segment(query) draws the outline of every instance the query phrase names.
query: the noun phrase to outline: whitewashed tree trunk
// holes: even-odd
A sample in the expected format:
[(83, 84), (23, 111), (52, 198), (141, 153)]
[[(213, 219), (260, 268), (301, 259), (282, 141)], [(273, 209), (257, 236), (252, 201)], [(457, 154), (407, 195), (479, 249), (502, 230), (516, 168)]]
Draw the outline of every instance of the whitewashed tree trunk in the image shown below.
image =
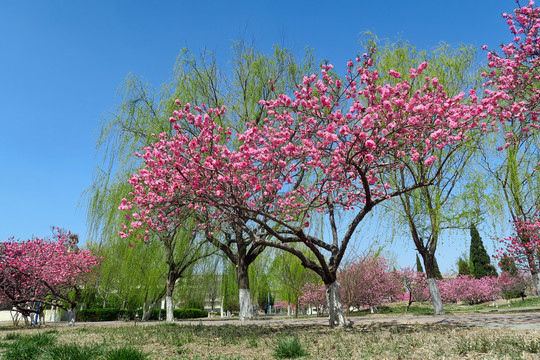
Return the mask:
[(71, 308), (68, 312), (68, 322), (70, 326), (73, 326), (75, 322), (76, 318), (75, 312), (75, 308)]
[(427, 280), (432, 301), (434, 309), (434, 313), (437, 315), (444, 314), (444, 310), (442, 301), (437, 283), (435, 278), (428, 278)]
[(290, 317), (290, 304), (288, 304), (287, 307), (287, 316)]
[(224, 297), (221, 298), (220, 309), (220, 317), (223, 318), (224, 318)]
[(253, 309), (251, 301), (250, 293), (250, 289), (239, 289), (239, 295), (240, 315), (239, 313), (240, 320), (252, 319), (253, 317)]
[(329, 311), (329, 323), (331, 327), (345, 327), (346, 323), (343, 311), (343, 307), (340, 296), (340, 284), (336, 281), (326, 285), (326, 293)]
[(172, 295), (166, 295), (166, 322), (174, 322), (173, 302), (173, 298)]

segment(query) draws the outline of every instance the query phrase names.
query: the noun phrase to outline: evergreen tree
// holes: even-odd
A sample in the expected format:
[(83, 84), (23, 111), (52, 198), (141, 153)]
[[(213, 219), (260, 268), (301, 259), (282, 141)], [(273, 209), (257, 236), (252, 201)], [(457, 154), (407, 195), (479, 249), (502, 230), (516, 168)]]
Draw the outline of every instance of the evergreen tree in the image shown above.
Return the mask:
[(441, 280), (443, 279), (442, 275), (438, 266), (438, 263), (435, 257), (434, 260), (434, 266), (435, 278), (439, 280)]
[(469, 265), (469, 261), (466, 259), (462, 257), (459, 257), (457, 262), (458, 272), (459, 275), (472, 275), (472, 273)]
[(490, 263), (490, 258), (487, 252), (484, 247), (482, 240), (474, 224), (472, 224), (470, 228), (471, 239), (470, 252), (470, 258), (472, 265), (472, 274), (476, 278), (481, 278), (485, 276), (497, 276), (497, 273), (495, 269)]
[(422, 266), (422, 264), (418, 256), (418, 254), (416, 254), (416, 268), (417, 272), (422, 272), (423, 274), (424, 270)]
[(499, 266), (503, 272), (506, 272), (513, 276), (517, 276), (518, 272), (515, 262), (513, 259), (507, 256), (503, 256), (499, 262)]

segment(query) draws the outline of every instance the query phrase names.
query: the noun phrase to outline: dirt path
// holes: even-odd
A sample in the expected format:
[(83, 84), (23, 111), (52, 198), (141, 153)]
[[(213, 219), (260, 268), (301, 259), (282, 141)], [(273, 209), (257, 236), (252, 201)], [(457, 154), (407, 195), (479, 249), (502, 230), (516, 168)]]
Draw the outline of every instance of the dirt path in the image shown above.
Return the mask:
[[(469, 326), (480, 326), (496, 328), (500, 328), (507, 327), (520, 330), (540, 330), (540, 312), (535, 312), (533, 308), (529, 311), (511, 312), (492, 312), (469, 314), (423, 315), (411, 315), (407, 314), (395, 316), (381, 315), (375, 315), (360, 317), (352, 317), (348, 318), (355, 325), (367, 325), (376, 323), (397, 324), (413, 324), (417, 323), (430, 324), (457, 324)], [(296, 319), (292, 318), (272, 316), (260, 317), (253, 320), (243, 321), (236, 319), (206, 318), (198, 320), (185, 320), (177, 321), (178, 324), (203, 325), (222, 325), (226, 324), (235, 325), (266, 325), (271, 326), (294, 325), (303, 325), (318, 324), (322, 326), (328, 326), (328, 319), (325, 317), (313, 317)], [(98, 326), (117, 326), (134, 324), (131, 322), (117, 322), (98, 322), (76, 323), (75, 327)], [(138, 321), (137, 326), (150, 325), (161, 323), (156, 321), (151, 321), (142, 323)], [(50, 323), (46, 326), (68, 326), (67, 323)]]

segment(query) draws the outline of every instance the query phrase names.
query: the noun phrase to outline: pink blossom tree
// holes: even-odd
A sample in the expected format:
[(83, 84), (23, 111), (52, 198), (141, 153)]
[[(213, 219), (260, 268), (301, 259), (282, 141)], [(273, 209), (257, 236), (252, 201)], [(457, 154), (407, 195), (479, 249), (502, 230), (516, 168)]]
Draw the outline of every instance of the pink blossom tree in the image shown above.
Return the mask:
[(520, 248), (534, 281), (537, 292), (540, 296), (540, 271), (537, 258), (533, 251), (535, 239), (530, 237), (531, 231), (526, 229), (536, 221), (537, 213), (537, 194), (539, 190), (536, 171), (540, 158), (540, 154), (536, 137), (539, 127), (538, 121), (540, 98), (540, 57), (540, 39), (538, 30), (540, 26), (540, 9), (534, 5), (534, 1), (529, 1), (527, 5), (518, 7), (511, 13), (504, 13), (503, 17), (508, 25), (513, 40), (501, 46), (499, 51), (489, 50), (487, 56), (490, 70), (483, 74), (486, 78), (486, 95), (482, 101), (488, 113), (497, 121), (500, 130), (497, 134), (500, 145), (497, 154), (490, 156), (486, 166), (490, 174), (499, 186), (514, 226), (515, 236), (507, 239), (510, 244), (509, 251)]
[(350, 264), (338, 273), (338, 280), (341, 286), (341, 297), (348, 311), (351, 307), (359, 309), (364, 306), (369, 306), (373, 311), (377, 311), (377, 306), (391, 302), (403, 291), (403, 285), (400, 280), (397, 272), (391, 271), (385, 258), (378, 256), (369, 256), (364, 258), (360, 258), (356, 261)]
[(78, 290), (86, 283), (91, 272), (99, 264), (99, 260), (88, 251), (76, 249), (70, 239), (70, 234), (59, 233), (54, 240), (48, 240), (37, 238), (19, 242), (12, 239), (0, 244), (0, 293), (1, 302), (10, 306), (23, 315), (27, 321), (28, 315), (40, 313), (44, 306), (57, 306), (69, 311), (74, 322), (74, 310), (77, 302), (69, 296), (71, 291)]
[(425, 274), (421, 272), (414, 270), (409, 267), (400, 269), (398, 273), (399, 278), (400, 278), (407, 293), (406, 294), (407, 296), (406, 301), (408, 302), (407, 307), (407, 312), (413, 302), (421, 302), (430, 300), (430, 296), (426, 279)]
[(498, 282), (496, 277), (487, 276), (477, 279), (468, 275), (460, 275), (455, 278), (442, 280), (441, 283), (441, 294), (444, 302), (446, 303), (464, 301), (471, 305), (482, 302), (494, 300), (499, 292)]
[[(253, 242), (255, 227), (246, 227), (249, 221), (240, 208), (233, 217), (227, 217), (219, 207), (219, 199), (224, 198), (224, 194), (242, 197), (242, 187), (238, 191), (231, 182), (232, 177), (221, 175), (227, 171), (234, 171), (235, 154), (229, 148), (231, 141), (232, 130), (218, 125), (214, 118), (220, 118), (225, 112), (225, 107), (213, 109), (196, 107), (192, 109), (189, 103), (178, 110), (170, 120), (177, 134), (171, 138), (165, 133), (159, 135), (157, 142), (144, 149), (144, 153), (136, 155), (143, 159), (145, 166), (128, 180), (132, 187), (129, 199), (123, 199), (118, 209), (132, 211), (127, 220), (134, 220), (123, 225), (124, 231), (120, 232), (120, 236), (129, 237), (142, 230), (144, 234), (137, 234), (148, 242), (150, 233), (161, 239), (167, 250), (167, 242), (172, 242), (175, 238), (174, 234), (190, 227), (189, 233), (197, 234), (221, 250), (236, 266), (239, 291), (240, 319), (253, 318), (249, 281), (248, 268), (263, 250), (264, 246)], [(175, 280), (170, 275), (169, 288), (173, 289)], [(182, 126), (177, 122), (178, 118), (186, 120)], [(192, 245), (202, 246), (192, 238)], [(193, 252), (187, 249), (184, 259)], [(170, 296), (172, 304), (172, 289)]]
[[(401, 74), (392, 73), (399, 80), (393, 85), (380, 83), (379, 74), (369, 69), (372, 63), (370, 55), (357, 59), (359, 66), (349, 63), (348, 74), (343, 82), (330, 76), (331, 66), (324, 66), (320, 76), (306, 77), (293, 98), (283, 95), (273, 101), (264, 102), (271, 110), (264, 129), (253, 129), (240, 136), (252, 162), (264, 176), (254, 180), (253, 188), (248, 192), (253, 200), (275, 195), (275, 202), (268, 207), (259, 207), (252, 213), (265, 218), (261, 223), (272, 237), (258, 242), (293, 253), (301, 259), (304, 265), (319, 274), (327, 287), (331, 325), (344, 326), (345, 320), (342, 311), (337, 272), (348, 245), (358, 225), (375, 206), (388, 199), (432, 183), (446, 162), (443, 158), (440, 162), (435, 154), (439, 149), (464, 141), (468, 130), (484, 115), (473, 99), (472, 104), (464, 100), (464, 94), (450, 98), (436, 79), (420, 78), (423, 85), (413, 92), (410, 82), (417, 78), (426, 67), (425, 63), (410, 71), (407, 80), (401, 78)], [(386, 176), (409, 163), (421, 161), (433, 171), (417, 177), (408, 177), (401, 183), (392, 185), (384, 180)], [(323, 213), (330, 228), (331, 238), (328, 242), (309, 234), (309, 217), (314, 210)], [(345, 233), (339, 234), (335, 220), (336, 212), (347, 212), (350, 221)], [(311, 261), (290, 246), (291, 242), (304, 242), (315, 256), (316, 261)], [(280, 224), (277, 230), (269, 224)]]
[[(384, 181), (386, 174), (410, 162), (423, 161), (426, 167), (441, 166), (434, 151), (464, 140), (467, 132), (483, 114), (480, 108), (464, 100), (464, 94), (450, 98), (436, 79), (419, 78), (427, 63), (411, 70), (407, 80), (403, 79), (393, 85), (380, 83), (378, 72), (370, 70), (372, 63), (370, 54), (357, 58), (358, 67), (349, 61), (345, 81), (331, 76), (332, 66), (324, 65), (319, 78), (315, 75), (305, 77), (292, 98), (283, 94), (274, 100), (261, 102), (268, 108), (268, 116), (262, 124), (248, 124), (248, 130), (237, 135), (238, 148), (230, 148), (232, 131), (217, 125), (213, 118), (221, 115), (226, 110), (197, 108), (193, 112), (189, 105), (181, 106), (171, 119), (178, 134), (171, 138), (161, 134), (158, 142), (148, 148), (142, 156), (146, 163), (145, 170), (132, 179), (135, 187), (148, 186), (149, 190), (135, 195), (134, 199), (147, 206), (166, 205), (153, 214), (148, 207), (140, 211), (140, 219), (130, 225), (137, 227), (145, 224), (159, 230), (170, 226), (171, 219), (187, 208), (207, 212), (212, 220), (201, 225), (213, 234), (227, 224), (239, 228), (258, 245), (276, 247), (296, 255), (305, 267), (314, 271), (321, 277), (327, 289), (331, 325), (345, 326), (337, 278), (337, 272), (348, 245), (358, 225), (375, 206), (390, 198), (432, 183), (438, 174), (436, 170), (427, 177), (411, 178), (395, 187)], [(332, 236), (329, 242), (309, 234), (309, 219), (314, 211), (326, 215)], [(350, 220), (347, 230), (340, 236), (335, 220), (336, 212), (347, 212)], [(290, 243), (304, 243), (312, 253), (315, 260), (309, 258)], [(196, 136), (186, 133), (177, 122), (185, 122), (199, 130)], [(413, 93), (409, 81), (417, 78), (424, 84)]]
[(532, 276), (535, 287), (538, 295), (540, 288), (540, 209), (536, 207), (535, 212), (526, 216), (515, 216), (513, 223), (515, 235), (500, 240), (502, 247), (497, 250), (496, 258), (508, 260), (511, 259), (519, 270), (529, 272)]
[(308, 313), (311, 313), (311, 308), (314, 307), (317, 309), (317, 313), (320, 314), (324, 313), (328, 307), (325, 288), (324, 284), (311, 283), (307, 282), (301, 289), (301, 294), (302, 294), (299, 298), (299, 305), (303, 307), (309, 307)]
[(520, 297), (524, 298), (526, 292), (531, 286), (532, 280), (530, 276), (531, 275), (527, 276), (529, 272), (519, 272), (515, 274), (511, 274), (506, 272), (503, 272), (498, 279), (498, 286), (500, 294), (503, 298), (508, 300), (508, 303), (511, 298)]

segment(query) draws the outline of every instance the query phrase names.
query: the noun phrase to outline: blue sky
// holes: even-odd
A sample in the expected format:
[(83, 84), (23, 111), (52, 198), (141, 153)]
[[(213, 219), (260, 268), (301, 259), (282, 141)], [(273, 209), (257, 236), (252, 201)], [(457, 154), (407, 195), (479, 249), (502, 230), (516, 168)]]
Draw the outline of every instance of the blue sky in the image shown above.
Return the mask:
[[(511, 39), (500, 13), (514, 10), (515, 2), (511, 0), (397, 1), (259, 1), (116, 1), (112, 0), (78, 1), (49, 1), (0, 0), (0, 169), (0, 242), (12, 236), (18, 239), (26, 239), (33, 235), (49, 236), (49, 225), (61, 226), (80, 234), (82, 241), (88, 239), (84, 203), (80, 207), (81, 194), (91, 184), (93, 171), (100, 160), (96, 155), (95, 144), (100, 118), (121, 100), (116, 95), (118, 87), (130, 72), (143, 77), (156, 86), (169, 79), (179, 50), (186, 47), (195, 53), (204, 48), (214, 51), (222, 64), (228, 62), (231, 42), (238, 39), (254, 40), (262, 52), (270, 51), (273, 44), (281, 43), (301, 54), (306, 47), (313, 48), (317, 57), (330, 60), (338, 70), (359, 51), (358, 42), (364, 31), (372, 31), (381, 38), (395, 39), (400, 36), (419, 48), (430, 49), (442, 41), (452, 44), (463, 43), (474, 45), (479, 49), (479, 58), (483, 57), (480, 47), (485, 44), (492, 48)], [(456, 257), (443, 254), (439, 257), (442, 271), (449, 271)], [(415, 256), (410, 248), (406, 255)], [(397, 251), (405, 253), (401, 245)]]

